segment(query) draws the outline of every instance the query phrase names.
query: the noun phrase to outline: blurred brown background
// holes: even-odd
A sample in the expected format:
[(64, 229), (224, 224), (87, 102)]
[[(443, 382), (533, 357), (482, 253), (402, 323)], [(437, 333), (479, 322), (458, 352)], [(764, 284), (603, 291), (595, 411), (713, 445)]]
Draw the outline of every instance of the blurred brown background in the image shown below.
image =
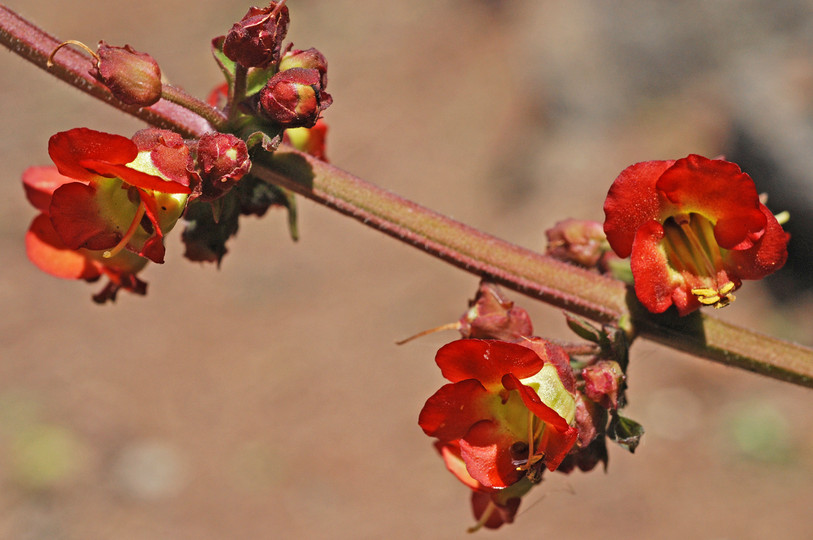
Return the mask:
[[(460, 538), (471, 521), (467, 489), (447, 473), (417, 424), (418, 410), (443, 381), (433, 362), (434, 351), (454, 334), (435, 335), (399, 348), (394, 340), (459, 317), (478, 280), (325, 209), (301, 200), (301, 241), (289, 241), (282, 212), (244, 221), (220, 270), (186, 262), (177, 232), (168, 239), (168, 264), (147, 268), (148, 297), (121, 296), (116, 305), (99, 307), (89, 300), (99, 285), (60, 281), (38, 271), (26, 260), (22, 239), (34, 212), (24, 199), (19, 176), (28, 165), (50, 163), (45, 149), (50, 135), (79, 125), (129, 136), (142, 125), (96, 102), (5, 52), (0, 54), (3, 182), (0, 230), (0, 539), (29, 540), (292, 538)], [(737, 159), (771, 197), (773, 211), (791, 208), (796, 260), (770, 284), (746, 283), (733, 306), (719, 315), (812, 346), (810, 212), (813, 187), (809, 158), (813, 135), (813, 4), (803, 1), (440, 0), (436, 2), (291, 0), (291, 39), (299, 48), (318, 47), (330, 61), (329, 155), (336, 165), (456, 218), (531, 248), (544, 249), (544, 229), (567, 217), (601, 219), (604, 193), (620, 170), (638, 160), (679, 158), (691, 152)], [(524, 501), (516, 524), (483, 536), (532, 538), (809, 539), (813, 528), (813, 392), (640, 343), (633, 348), (627, 415), (644, 423), (648, 433), (634, 456), (613, 445), (608, 472), (548, 476)], [(237, 0), (46, 1), (14, 0), (5, 3), (63, 39), (131, 45), (156, 57), (169, 80), (202, 97), (221, 80), (207, 44), (243, 15), (249, 5)], [(565, 336), (561, 312), (511, 294), (532, 312), (538, 334)]]

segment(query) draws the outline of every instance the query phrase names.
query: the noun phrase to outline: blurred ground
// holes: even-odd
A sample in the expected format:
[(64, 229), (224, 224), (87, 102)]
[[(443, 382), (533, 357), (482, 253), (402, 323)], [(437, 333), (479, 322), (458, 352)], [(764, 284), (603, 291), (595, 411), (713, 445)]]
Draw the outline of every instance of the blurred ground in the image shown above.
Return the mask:
[[(122, 296), (114, 307), (91, 304), (93, 286), (57, 280), (37, 271), (26, 259), (21, 241), (32, 216), (18, 181), (25, 166), (49, 163), (45, 142), (52, 133), (80, 126), (129, 135), (142, 125), (51, 79), (10, 54), (0, 52), (3, 183), (0, 226), (0, 508), (0, 538), (34, 540), (288, 538), (460, 538), (471, 521), (467, 490), (448, 474), (415, 421), (425, 399), (443, 382), (432, 361), (435, 350), (454, 335), (437, 335), (397, 348), (393, 340), (457, 318), (476, 289), (476, 279), (307, 201), (301, 202), (301, 242), (290, 243), (281, 213), (245, 222), (220, 271), (183, 261), (177, 233), (168, 240), (168, 264), (147, 269), (148, 297)], [(388, 2), (291, 0), (291, 40), (301, 48), (316, 46), (330, 59), (330, 158), (342, 168), (466, 222), (526, 246), (542, 250), (545, 228), (568, 216), (599, 219), (606, 189), (621, 169), (638, 160), (679, 158), (691, 152), (737, 158), (771, 196), (774, 211), (793, 206), (795, 269), (771, 282), (781, 304), (760, 284), (748, 283), (722, 317), (813, 345), (810, 281), (812, 175), (809, 170), (813, 85), (813, 3), (802, 1), (486, 1)], [(813, 395), (810, 391), (687, 357), (642, 341), (633, 347), (628, 415), (644, 423), (647, 433), (635, 456), (613, 446), (608, 473), (551, 475), (524, 502), (516, 523), (487, 537), (715, 539), (810, 538), (813, 488)], [(221, 76), (208, 54), (209, 38), (225, 32), (248, 8), (242, 1), (82, 1), (13, 0), (6, 4), (64, 39), (132, 45), (155, 55), (170, 80), (203, 97)], [(517, 297), (531, 311), (539, 334), (563, 335), (560, 312)]]

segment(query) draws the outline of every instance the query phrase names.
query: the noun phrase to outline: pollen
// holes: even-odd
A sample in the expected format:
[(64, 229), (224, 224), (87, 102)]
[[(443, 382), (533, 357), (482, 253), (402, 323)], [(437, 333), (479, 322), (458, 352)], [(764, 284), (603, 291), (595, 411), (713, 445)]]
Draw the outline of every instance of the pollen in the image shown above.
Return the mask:
[(704, 305), (711, 306), (715, 308), (722, 308), (727, 306), (736, 299), (732, 293), (737, 287), (734, 282), (730, 281), (718, 289), (708, 288), (695, 288), (691, 290), (691, 293), (696, 296), (699, 302)]

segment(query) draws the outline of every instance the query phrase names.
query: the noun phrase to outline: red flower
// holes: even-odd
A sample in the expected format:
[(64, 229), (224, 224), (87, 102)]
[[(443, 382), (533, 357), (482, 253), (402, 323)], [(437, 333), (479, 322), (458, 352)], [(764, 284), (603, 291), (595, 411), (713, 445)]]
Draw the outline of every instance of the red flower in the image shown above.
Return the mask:
[(472, 511), (478, 523), (469, 529), (469, 532), (474, 532), (482, 527), (496, 529), (507, 523), (512, 523), (520, 505), (522, 496), (528, 492), (533, 485), (529, 480), (524, 479), (505, 489), (497, 489), (485, 487), (470, 476), (466, 469), (466, 465), (462, 458), (459, 444), (455, 442), (445, 443), (437, 442), (435, 446), (440, 453), (448, 469), (452, 473), (472, 490), (471, 497)]
[(676, 161), (652, 161), (635, 164), (624, 170), (610, 188), (604, 207), (606, 217), (604, 229), (612, 249), (621, 257), (630, 256), (636, 295), (648, 310), (658, 314), (674, 304), (682, 316), (704, 305), (723, 307), (734, 299), (733, 293), (744, 279), (760, 279), (782, 267), (787, 257), (786, 245), (788, 237), (773, 215), (760, 201), (753, 180), (735, 164), (718, 159), (710, 160), (696, 154)]
[[(575, 413), (574, 384), (568, 357), (562, 349), (539, 338), (518, 344), (493, 340), (464, 339), (447, 344), (438, 351), (436, 361), (446, 379), (452, 381), (429, 398), (420, 414), (419, 423), (426, 434), (438, 438), (441, 444), (458, 448), (468, 476), (483, 488), (498, 489), (513, 485), (527, 476), (532, 479), (539, 476), (542, 466), (555, 471), (578, 437), (576, 428), (571, 426)], [(462, 474), (456, 476), (472, 487)]]
[(143, 295), (147, 286), (134, 276), (149, 260), (164, 262), (163, 234), (170, 230), (182, 213), (189, 190), (186, 178), (186, 148), (177, 134), (160, 130), (144, 130), (131, 140), (124, 137), (79, 128), (54, 135), (49, 142), (49, 153), (57, 167), (30, 167), (22, 177), (28, 199), (41, 213), (33, 222), (26, 239), (29, 258), (44, 271), (61, 278), (95, 280), (103, 274), (110, 278), (111, 284), (95, 299), (102, 301), (114, 298), (117, 289), (124, 288)]

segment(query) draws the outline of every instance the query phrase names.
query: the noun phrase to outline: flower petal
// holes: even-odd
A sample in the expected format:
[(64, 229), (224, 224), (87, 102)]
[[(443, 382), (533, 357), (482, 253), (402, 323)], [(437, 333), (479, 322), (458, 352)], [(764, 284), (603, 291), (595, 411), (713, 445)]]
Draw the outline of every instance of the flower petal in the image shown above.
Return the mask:
[(639, 300), (651, 313), (662, 313), (671, 306), (674, 302), (682, 312), (689, 312), (700, 307), (697, 298), (682, 289), (683, 279), (680, 274), (670, 269), (667, 256), (662, 247), (661, 242), (665, 235), (663, 227), (657, 221), (650, 221), (639, 228), (635, 238), (631, 259), (631, 266), (634, 278), (634, 289)]
[(100, 278), (101, 273), (101, 265), (90, 260), (81, 252), (69, 249), (62, 241), (54, 229), (48, 216), (40, 213), (33, 221), (26, 235), (25, 243), (28, 257), (40, 269), (56, 277), (67, 279), (82, 279), (90, 281)]
[(434, 444), (441, 455), (448, 470), (467, 486), (473, 490), (478, 490), (483, 489), (482, 485), (471, 477), (466, 468), (466, 465), (461, 456), (459, 441), (451, 441), (446, 443), (438, 441)]
[(739, 278), (753, 280), (762, 278), (781, 268), (785, 264), (787, 257), (787, 243), (790, 235), (784, 231), (768, 208), (760, 204), (760, 210), (766, 218), (765, 234), (750, 249), (729, 251), (725, 257), (726, 266)]
[(492, 396), (479, 381), (472, 379), (450, 384), (446, 384), (427, 400), (419, 416), (419, 424), (427, 435), (435, 437), (444, 442), (460, 439), (467, 433), (473, 424), (485, 418), (491, 418), (492, 414), (489, 409)]
[(635, 164), (622, 171), (611, 186), (604, 204), (605, 219), (604, 230), (610, 245), (617, 255), (624, 258), (630, 255), (636, 232), (640, 226), (648, 221), (659, 218), (661, 202), (655, 186), (663, 172), (673, 165), (675, 161), (648, 161)]
[(517, 442), (518, 438), (505, 428), (504, 424), (498, 424), (490, 420), (484, 420), (473, 425), (466, 436), (460, 440), (461, 456), (471, 477), (485, 487), (496, 488), (508, 487), (516, 482), (524, 475), (524, 471), (519, 471), (513, 461), (513, 457), (510, 450), (513, 443)]
[(661, 223), (668, 217), (677, 213), (696, 213), (708, 218), (715, 225), (714, 236), (720, 246), (727, 249), (750, 247), (764, 232), (766, 220), (759, 208), (758, 194), (753, 180), (735, 164), (719, 159), (712, 160), (701, 156), (692, 154), (675, 162), (657, 181), (656, 189), (664, 195), (669, 204), (663, 207), (661, 213)]
[(513, 497), (508, 499), (505, 505), (496, 504), (494, 492), (484, 492), (474, 491), (471, 495), (472, 510), (476, 520), (480, 520), (486, 510), (491, 509), (491, 513), (482, 526), (488, 529), (496, 529), (507, 523), (512, 523), (520, 505), (521, 501), (521, 497)]
[(52, 166), (41, 166), (37, 167), (30, 167), (23, 172), (23, 183), (26, 196), (30, 203), (41, 212), (48, 214), (53, 193), (56, 189), (67, 183), (77, 182), (74, 179), (64, 176), (58, 172), (57, 168)]
[(142, 189), (147, 189), (165, 193), (189, 194), (191, 191), (189, 187), (179, 182), (164, 179), (160, 177), (142, 172), (134, 169), (123, 164), (118, 164), (90, 159), (81, 160), (81, 165), (97, 173), (102, 176), (120, 178), (126, 183)]
[(488, 388), (499, 385), (503, 374), (512, 373), (521, 379), (537, 373), (541, 369), (544, 362), (536, 353), (527, 348), (517, 344), (502, 341), (490, 340), (463, 339), (444, 345), (436, 354), (436, 362), (445, 378), (453, 382), (469, 379), (477, 379)]
[(511, 374), (506, 374), (501, 381), (507, 390), (514, 390), (518, 391), (521, 398), (526, 407), (535, 415), (546, 423), (561, 431), (566, 431), (569, 426), (566, 420), (553, 409), (544, 403), (534, 389), (524, 384), (515, 376)]
[(68, 131), (55, 134), (49, 139), (49, 154), (56, 165), (61, 174), (75, 179), (88, 181), (103, 173), (89, 169), (81, 162), (94, 163), (118, 164), (123, 165), (134, 160), (138, 153), (136, 145), (129, 139), (122, 136), (91, 130), (87, 128), (76, 128)]
[(121, 233), (126, 230), (125, 219), (118, 226), (114, 220), (106, 219), (105, 213), (98, 203), (97, 193), (98, 189), (96, 185), (88, 185), (78, 182), (72, 182), (59, 187), (53, 194), (49, 212), (55, 230), (67, 247), (71, 249), (85, 248), (95, 250), (107, 249), (116, 245), (121, 237)]

